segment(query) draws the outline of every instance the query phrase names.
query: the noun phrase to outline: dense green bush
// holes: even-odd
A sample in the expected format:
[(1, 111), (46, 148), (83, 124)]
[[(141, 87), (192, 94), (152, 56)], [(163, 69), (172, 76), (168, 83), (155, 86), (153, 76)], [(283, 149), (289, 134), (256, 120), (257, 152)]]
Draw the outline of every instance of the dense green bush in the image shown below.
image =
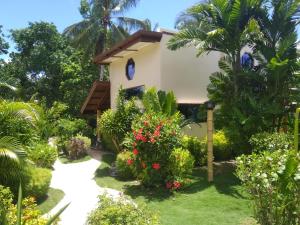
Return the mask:
[(113, 199), (107, 195), (99, 196), (99, 202), (98, 206), (95, 210), (91, 212), (88, 218), (87, 223), (89, 225), (156, 225), (160, 224), (159, 220), (157, 215), (149, 210), (143, 207), (139, 207), (129, 199), (122, 196), (117, 199)]
[(122, 179), (130, 179), (134, 178), (135, 173), (134, 170), (134, 166), (128, 164), (129, 160), (130, 160), (133, 158), (133, 154), (132, 153), (128, 151), (125, 151), (118, 154), (116, 160), (116, 168), (118, 177), (119, 177)]
[(259, 154), (254, 153), (249, 156), (242, 156), (237, 159), (237, 175), (241, 180), (244, 186), (249, 193), (253, 200), (255, 212), (255, 216), (260, 225), (271, 225), (275, 224), (282, 225), (293, 225), (300, 224), (300, 153), (295, 151), (279, 150), (270, 152), (266, 151)]
[(70, 140), (71, 138), (77, 136), (75, 135), (80, 134), (87, 135), (84, 133), (90, 133), (91, 128), (84, 119), (58, 119), (54, 134), (58, 137), (57, 142), (57, 144), (58, 148), (66, 153), (65, 151), (66, 145), (65, 147), (66, 142)]
[[(9, 189), (4, 187), (0, 185), (0, 224), (15, 225), (17, 221), (17, 209), (16, 205), (13, 204), (13, 196)], [(22, 224), (35, 225), (45, 225), (47, 221), (43, 218), (42, 217), (41, 213), (37, 208), (34, 198), (29, 197), (31, 198), (25, 198), (22, 202), (22, 215), (21, 220)]]
[(180, 147), (180, 141), (181, 137), (179, 124), (180, 118), (178, 114), (176, 114), (172, 117), (168, 117), (160, 113), (146, 113), (135, 120), (132, 125), (132, 132), (129, 132), (124, 142), (124, 147), (133, 153), (134, 157), (128, 161), (128, 164), (134, 164), (138, 177), (144, 185), (151, 186), (164, 184), (167, 178), (172, 175), (169, 170), (170, 156), (175, 147)]
[(38, 131), (35, 126), (38, 117), (37, 113), (32, 105), (28, 103), (22, 102), (12, 102), (4, 101), (0, 99), (0, 137), (7, 136), (11, 136), (15, 138), (22, 144), (28, 146), (39, 139), (39, 135)]
[(189, 151), (181, 148), (175, 148), (172, 152), (170, 156), (170, 160), (169, 165), (170, 172), (173, 176), (174, 177), (179, 177), (181, 178), (188, 174), (192, 173), (194, 162), (194, 158)]
[(52, 175), (51, 176), (51, 172), (49, 169), (33, 167), (29, 169), (29, 177), (30, 177), (28, 182), (24, 187), (24, 192), (25, 196), (32, 196), (36, 198), (38, 200), (46, 196), (49, 189), (50, 184)]
[(6, 218), (6, 216), (8, 221), (8, 217), (9, 212), (11, 212), (14, 208), (12, 203), (13, 199), (13, 195), (10, 191), (9, 188), (5, 187), (1, 185), (0, 186), (0, 224), (5, 224), (4, 218)]
[(66, 149), (68, 153), (68, 158), (73, 160), (78, 159), (83, 157), (87, 154), (87, 150), (89, 149), (91, 144), (91, 140), (88, 138), (81, 135), (77, 135), (77, 136), (70, 139), (66, 144)]
[(104, 150), (113, 152), (117, 152), (119, 150), (117, 150), (115, 145), (112, 140), (111, 136), (104, 132), (102, 132), (101, 135), (101, 144)]
[(252, 151), (257, 153), (265, 151), (269, 151), (286, 150), (290, 150), (293, 146), (293, 137), (291, 134), (281, 133), (272, 133), (262, 132), (264, 133), (259, 133), (252, 136), (249, 141), (252, 147)]
[(182, 147), (185, 149), (189, 150), (189, 151), (194, 157), (195, 161), (195, 165), (200, 166), (198, 165), (202, 166), (207, 164), (207, 153), (206, 142), (203, 140), (201, 140), (197, 137), (195, 137), (184, 135), (181, 141)]
[(220, 130), (213, 134), (213, 146), (214, 156), (215, 160), (226, 160), (231, 159), (233, 158), (233, 154), (231, 146), (229, 141), (226, 136), (224, 131)]
[(124, 139), (126, 134), (131, 130), (132, 121), (141, 113), (135, 103), (135, 100), (133, 99), (126, 101), (124, 92), (121, 90), (117, 99), (117, 103), (116, 110), (109, 109), (102, 114), (99, 123), (99, 133), (104, 135), (110, 137), (111, 141), (114, 145), (117, 152), (121, 152), (121, 144)]
[(52, 168), (52, 167), (58, 156), (57, 149), (54, 147), (50, 146), (46, 143), (39, 143), (28, 149), (28, 158), (34, 162), (37, 166), (42, 167), (48, 168)]

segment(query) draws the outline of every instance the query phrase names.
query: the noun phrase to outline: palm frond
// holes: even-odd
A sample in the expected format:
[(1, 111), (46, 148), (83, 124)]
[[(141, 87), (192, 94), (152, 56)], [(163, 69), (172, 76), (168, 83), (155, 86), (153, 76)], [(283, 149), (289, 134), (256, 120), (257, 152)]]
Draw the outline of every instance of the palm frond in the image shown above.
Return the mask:
[(123, 27), (126, 31), (127, 29), (128, 33), (131, 33), (140, 30), (148, 30), (148, 24), (143, 21), (137, 19), (126, 17), (118, 17), (116, 18), (117, 22), (117, 26)]
[(120, 0), (119, 3), (118, 8), (119, 6), (119, 8), (122, 13), (128, 10), (137, 6), (137, 4), (141, 1), (139, 0)]

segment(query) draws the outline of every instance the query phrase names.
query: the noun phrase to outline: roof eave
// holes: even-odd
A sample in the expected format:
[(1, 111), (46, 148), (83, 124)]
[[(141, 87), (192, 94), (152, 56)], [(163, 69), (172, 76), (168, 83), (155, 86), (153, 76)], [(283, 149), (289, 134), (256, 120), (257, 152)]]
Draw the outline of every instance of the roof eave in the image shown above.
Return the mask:
[(151, 43), (160, 42), (163, 34), (164, 33), (160, 32), (147, 31), (142, 30), (137, 32), (125, 40), (114, 46), (110, 49), (99, 55), (94, 58), (94, 63), (102, 65), (106, 65), (111, 63), (109, 62), (105, 62), (103, 61), (125, 50), (131, 46), (139, 42), (146, 42)]

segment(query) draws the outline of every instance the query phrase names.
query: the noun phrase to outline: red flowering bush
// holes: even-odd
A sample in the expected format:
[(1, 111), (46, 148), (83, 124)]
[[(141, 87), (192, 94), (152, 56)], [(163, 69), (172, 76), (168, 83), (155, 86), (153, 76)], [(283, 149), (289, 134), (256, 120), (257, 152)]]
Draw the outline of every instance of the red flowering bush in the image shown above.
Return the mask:
[(172, 176), (172, 172), (170, 169), (170, 156), (173, 150), (179, 146), (181, 137), (179, 123), (181, 118), (176, 113), (172, 118), (159, 113), (146, 113), (135, 120), (132, 125), (132, 131), (126, 137), (124, 144), (127, 150), (132, 152), (133, 156), (132, 159), (128, 160), (128, 164), (133, 164), (138, 177), (144, 185), (149, 186), (164, 185), (168, 177)]
[(116, 160), (116, 166), (117, 176), (120, 178), (125, 180), (134, 178), (135, 177), (134, 166), (133, 154), (132, 153), (128, 151), (125, 151), (118, 154)]

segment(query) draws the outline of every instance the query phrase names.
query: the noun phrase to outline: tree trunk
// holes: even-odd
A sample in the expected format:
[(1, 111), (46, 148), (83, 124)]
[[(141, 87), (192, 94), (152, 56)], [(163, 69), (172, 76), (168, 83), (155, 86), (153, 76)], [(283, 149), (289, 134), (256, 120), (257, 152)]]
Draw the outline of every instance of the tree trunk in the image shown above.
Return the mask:
[(240, 56), (241, 58), (240, 54), (241, 54), (240, 50), (235, 53), (234, 52), (232, 59), (233, 57), (233, 61), (232, 65), (233, 69), (233, 74), (234, 90), (234, 94), (235, 100), (237, 99), (238, 95), (238, 78), (239, 74), (241, 71)]

